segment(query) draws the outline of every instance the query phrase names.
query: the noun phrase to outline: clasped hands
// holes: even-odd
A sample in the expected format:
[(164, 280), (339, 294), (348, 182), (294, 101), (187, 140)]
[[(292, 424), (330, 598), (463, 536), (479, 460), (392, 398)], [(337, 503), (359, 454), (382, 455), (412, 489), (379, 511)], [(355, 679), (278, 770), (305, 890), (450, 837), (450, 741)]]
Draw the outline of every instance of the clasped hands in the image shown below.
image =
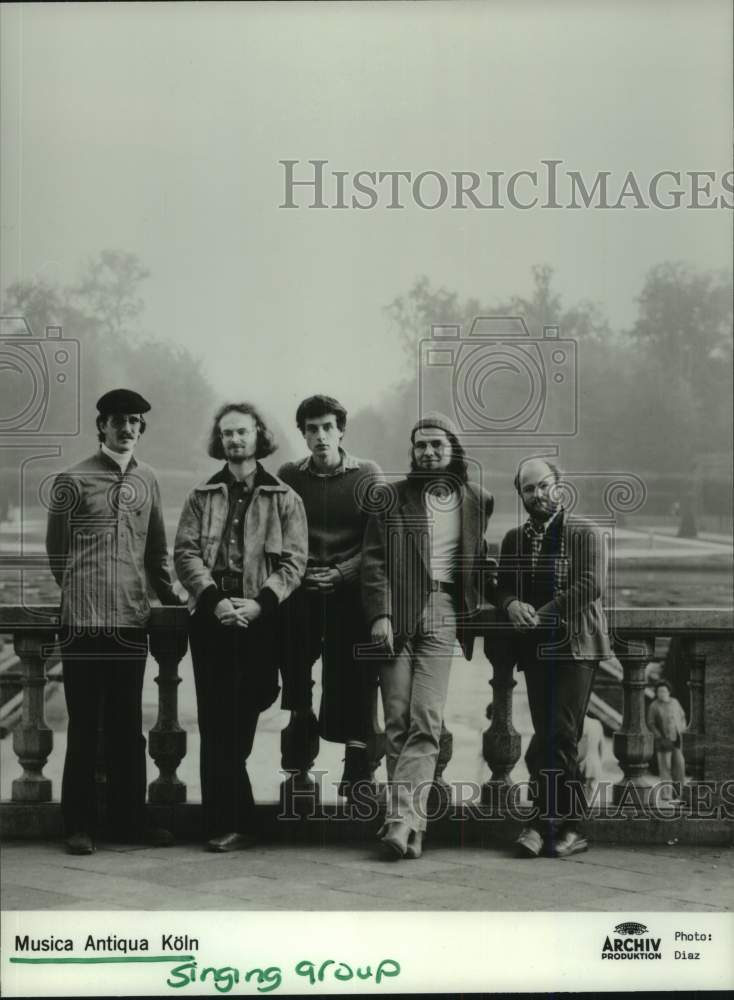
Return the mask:
[(506, 610), (509, 619), (513, 626), (519, 631), (530, 631), (540, 625), (540, 619), (535, 609), (531, 604), (515, 599), (508, 605)]
[(338, 587), (342, 580), (342, 576), (339, 570), (335, 567), (311, 565), (307, 567), (304, 578), (303, 585), (307, 590), (317, 592), (328, 593), (332, 592)]
[(262, 614), (262, 607), (258, 602), (250, 598), (231, 597), (220, 600), (214, 609), (214, 613), (218, 620), (224, 625), (246, 628)]

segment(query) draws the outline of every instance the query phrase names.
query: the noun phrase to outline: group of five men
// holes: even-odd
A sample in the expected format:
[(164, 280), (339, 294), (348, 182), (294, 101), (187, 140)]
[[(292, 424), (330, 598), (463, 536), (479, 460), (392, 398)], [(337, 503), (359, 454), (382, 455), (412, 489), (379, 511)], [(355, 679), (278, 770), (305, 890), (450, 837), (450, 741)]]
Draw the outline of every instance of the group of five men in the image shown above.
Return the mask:
[[(425, 800), (436, 767), (450, 670), (457, 639), (471, 656), (471, 619), (489, 598), (509, 625), (513, 642), (498, 640), (495, 651), (525, 671), (534, 733), (526, 758), (535, 791), (537, 819), (520, 833), (516, 849), (526, 856), (566, 856), (588, 847), (574, 823), (573, 783), (578, 777), (577, 748), (596, 663), (610, 654), (603, 613), (604, 557), (598, 533), (587, 520), (569, 516), (558, 499), (559, 469), (541, 458), (522, 462), (514, 484), (530, 517), (523, 527), (508, 532), (502, 544), (498, 576), (481, 592), (487, 569), (485, 535), (494, 504), (490, 493), (468, 480), (466, 456), (453, 423), (441, 414), (425, 414), (411, 430), (411, 470), (401, 482), (385, 482), (376, 463), (355, 458), (341, 447), (348, 413), (332, 396), (311, 396), (299, 405), (295, 418), (310, 454), (270, 475), (260, 462), (277, 447), (258, 410), (249, 403), (228, 403), (215, 413), (207, 452), (224, 466), (192, 490), (182, 508), (174, 548), (177, 591), (169, 567), (159, 487), (152, 469), (133, 456), (150, 404), (136, 392), (117, 388), (97, 401), (98, 452), (56, 478), (49, 508), (47, 545), (51, 567), (62, 594), (60, 642), (69, 723), (61, 801), (68, 852), (91, 854), (98, 831), (95, 786), (98, 721), (102, 712), (110, 836), (160, 846), (173, 843), (171, 832), (155, 826), (146, 809), (145, 747), (141, 706), (151, 591), (164, 604), (187, 603), (198, 712), (202, 800), (207, 849), (225, 853), (254, 843), (254, 799), (246, 768), (260, 713), (274, 703), (283, 680), (282, 706), (292, 714), (281, 736), (281, 765), (292, 789), (308, 785), (320, 738), (346, 746), (339, 792), (348, 798), (373, 779), (372, 713), (378, 677), (384, 706), (389, 798), (381, 837), (386, 857), (419, 857), (425, 825)], [(312, 667), (322, 659), (322, 697), (318, 718), (312, 708)], [(377, 661), (363, 653), (371, 645), (381, 653)]]

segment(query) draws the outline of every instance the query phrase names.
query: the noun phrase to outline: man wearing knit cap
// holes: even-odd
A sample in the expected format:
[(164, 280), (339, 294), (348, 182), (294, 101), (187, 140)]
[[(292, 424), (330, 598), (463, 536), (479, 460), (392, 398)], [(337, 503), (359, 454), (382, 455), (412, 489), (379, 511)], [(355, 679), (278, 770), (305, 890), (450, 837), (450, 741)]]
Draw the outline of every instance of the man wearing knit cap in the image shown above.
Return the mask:
[(116, 389), (104, 394), (97, 402), (98, 451), (55, 478), (50, 498), (46, 544), (51, 570), (62, 594), (60, 639), (64, 687), (69, 719), (61, 804), (69, 854), (92, 854), (97, 830), (95, 773), (99, 713), (102, 708), (106, 773), (107, 819), (111, 839), (165, 846), (173, 842), (170, 832), (152, 826), (145, 806), (146, 784), (145, 740), (142, 731), (142, 685), (148, 649), (147, 626), (150, 614), (149, 586), (163, 604), (180, 604), (172, 588), (159, 485), (151, 468), (134, 457), (135, 446), (146, 427), (144, 417), (151, 405), (136, 391)]
[[(312, 786), (307, 774), (318, 752), (319, 739), (345, 744), (345, 764), (338, 792), (350, 800), (357, 784), (372, 781), (374, 762), (369, 759), (368, 739), (371, 734), (371, 702), (376, 680), (370, 662), (358, 657), (356, 647), (370, 642), (361, 604), (359, 582), (366, 517), (360, 505), (360, 494), (381, 476), (376, 463), (349, 455), (341, 446), (348, 412), (338, 400), (323, 394), (303, 399), (296, 412), (296, 421), (310, 453), (305, 459), (284, 464), (278, 474), (303, 500), (308, 521), (309, 555), (304, 582), (284, 606), (283, 708), (291, 710), (291, 719), (282, 736), (282, 768), (291, 772), (289, 784), (293, 789)], [(322, 697), (318, 722), (312, 710), (312, 666), (320, 656), (322, 661)]]
[(362, 579), (363, 600), (373, 642), (382, 645), (386, 655), (379, 672), (385, 714), (386, 754), (389, 790), (385, 827), (381, 830), (383, 852), (390, 858), (420, 858), (426, 824), (428, 795), (434, 777), (451, 666), (458, 638), (468, 659), (471, 655), (473, 642), (462, 626), (479, 607), (482, 570), (487, 566), (484, 536), (493, 508), (493, 497), (478, 485), (468, 482), (466, 457), (454, 424), (442, 414), (429, 413), (416, 422), (411, 435), (411, 470), (407, 478), (386, 488), (382, 510), (370, 517), (363, 554)]

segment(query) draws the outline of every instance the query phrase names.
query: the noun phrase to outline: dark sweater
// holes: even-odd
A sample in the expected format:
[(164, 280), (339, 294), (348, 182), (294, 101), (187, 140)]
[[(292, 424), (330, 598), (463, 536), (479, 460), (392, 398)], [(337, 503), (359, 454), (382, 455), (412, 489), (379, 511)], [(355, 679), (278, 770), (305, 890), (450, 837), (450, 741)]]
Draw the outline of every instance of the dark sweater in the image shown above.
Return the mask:
[(284, 464), (277, 475), (303, 499), (308, 522), (309, 548), (309, 565), (336, 567), (346, 582), (355, 583), (359, 580), (366, 515), (360, 507), (359, 499), (371, 479), (381, 479), (381, 472), (376, 463), (351, 456), (342, 451), (342, 465), (331, 475), (319, 475), (312, 470), (310, 458)]

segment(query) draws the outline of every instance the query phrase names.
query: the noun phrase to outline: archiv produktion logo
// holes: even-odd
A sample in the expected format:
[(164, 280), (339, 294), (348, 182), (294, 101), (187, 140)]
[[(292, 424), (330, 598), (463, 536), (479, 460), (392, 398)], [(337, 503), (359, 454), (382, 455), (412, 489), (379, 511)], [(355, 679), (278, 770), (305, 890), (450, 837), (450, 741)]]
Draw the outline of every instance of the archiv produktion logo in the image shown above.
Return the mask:
[(613, 935), (607, 935), (601, 951), (601, 958), (605, 960), (661, 960), (661, 938), (654, 938), (649, 935), (648, 929), (644, 924), (633, 921), (626, 921), (615, 926)]

